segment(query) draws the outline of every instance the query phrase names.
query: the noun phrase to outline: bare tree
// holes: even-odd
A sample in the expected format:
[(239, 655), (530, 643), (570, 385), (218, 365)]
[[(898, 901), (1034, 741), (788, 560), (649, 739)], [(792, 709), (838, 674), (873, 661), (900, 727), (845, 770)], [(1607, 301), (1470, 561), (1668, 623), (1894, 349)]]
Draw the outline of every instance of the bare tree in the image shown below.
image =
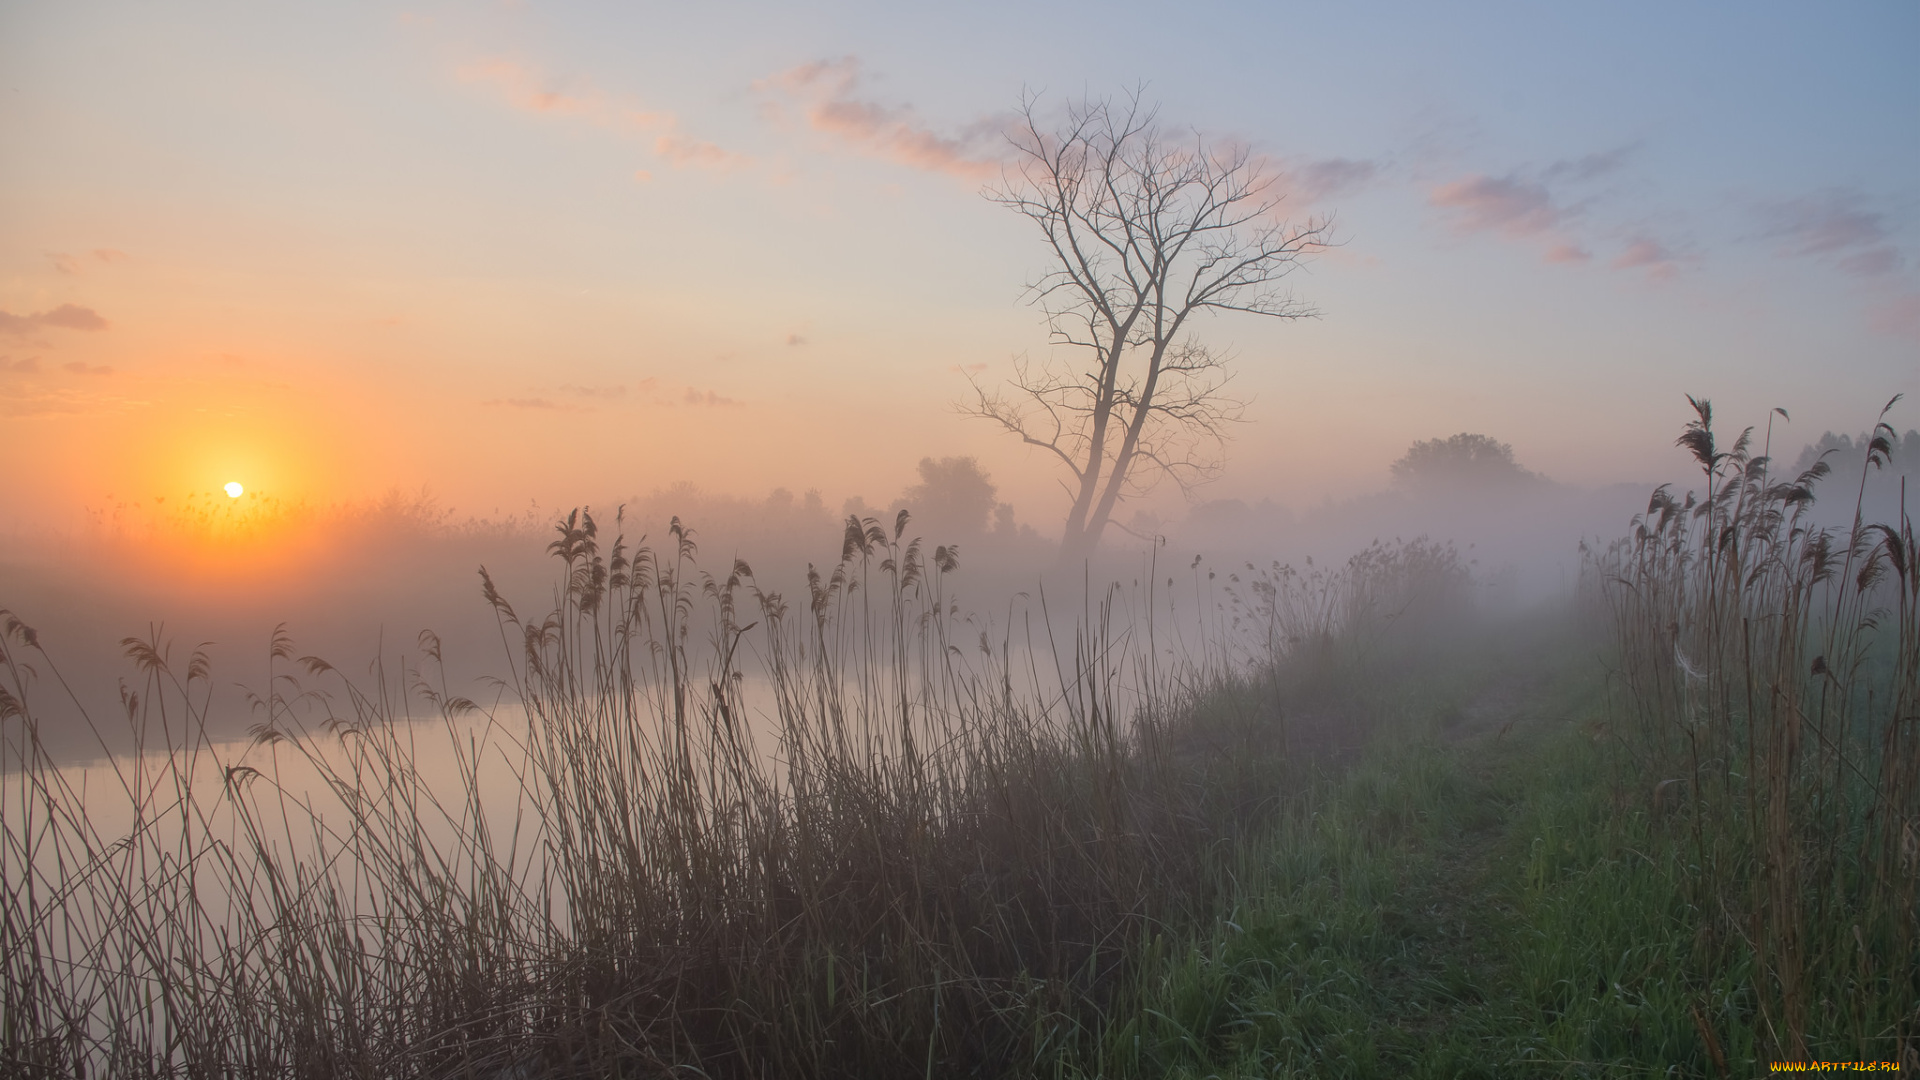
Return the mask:
[(1055, 349), (1043, 364), (1020, 360), (1005, 392), (975, 384), (976, 400), (962, 407), (1058, 458), (1071, 478), (1063, 483), (1073, 500), (1064, 530), (1062, 558), (1074, 561), (1091, 554), (1118, 504), (1170, 478), (1184, 490), (1217, 474), (1225, 426), (1239, 418), (1244, 405), (1223, 391), (1229, 378), (1225, 356), (1194, 336), (1196, 316), (1229, 311), (1292, 319), (1312, 314), (1277, 283), (1326, 242), (1328, 224), (1323, 218), (1292, 226), (1280, 218), (1276, 179), (1245, 146), (1208, 141), (1196, 133), (1165, 131), (1137, 90), (1120, 99), (1071, 102), (1059, 127), (1045, 125), (1035, 96), (1025, 98), (1012, 140), (1017, 160), (987, 197), (1031, 219), (1048, 245), (1052, 268), (1029, 287), (1031, 299), (1045, 314)]

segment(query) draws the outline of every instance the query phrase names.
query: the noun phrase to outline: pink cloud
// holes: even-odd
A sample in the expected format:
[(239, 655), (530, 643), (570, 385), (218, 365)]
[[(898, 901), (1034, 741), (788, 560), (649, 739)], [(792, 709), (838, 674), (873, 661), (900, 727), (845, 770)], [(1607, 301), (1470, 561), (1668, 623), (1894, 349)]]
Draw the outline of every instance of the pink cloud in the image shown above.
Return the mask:
[(918, 123), (911, 107), (885, 105), (857, 97), (858, 60), (849, 57), (800, 65), (755, 83), (756, 90), (777, 92), (803, 103), (807, 127), (831, 136), (864, 153), (916, 169), (942, 173), (969, 180), (981, 180), (997, 174), (1001, 166), (1000, 145), (1005, 124), (1000, 117), (972, 122), (955, 135), (943, 136)]
[(657, 138), (654, 147), (656, 153), (677, 168), (689, 166), (724, 170), (739, 167), (747, 163), (749, 159), (729, 152), (712, 143), (698, 140), (676, 134), (666, 134)]
[(0, 333), (24, 335), (40, 327), (53, 327), (81, 331), (97, 331), (106, 329), (109, 323), (96, 312), (89, 308), (71, 304), (63, 304), (53, 309), (24, 316), (15, 315), (0, 310)]
[(1680, 271), (1680, 261), (1665, 245), (1649, 236), (1636, 236), (1619, 255), (1607, 264), (1620, 271), (1640, 269), (1655, 279), (1667, 279)]
[(538, 114), (578, 117), (603, 126), (626, 127), (647, 130), (670, 126), (674, 120), (670, 114), (639, 109), (617, 103), (590, 87), (576, 93), (559, 88), (550, 77), (516, 61), (502, 58), (490, 58), (465, 65), (459, 69), (458, 75), (463, 82), (489, 84), (502, 93), (511, 106), (522, 111)]
[(112, 374), (113, 370), (110, 366), (98, 365), (91, 366), (84, 363), (75, 361), (62, 365), (64, 370), (70, 373), (84, 375), (107, 375)]
[[(1454, 227), (1464, 233), (1487, 232), (1514, 240), (1545, 242), (1544, 262), (1562, 265), (1590, 264), (1594, 257), (1588, 244), (1582, 242), (1575, 227), (1581, 219), (1581, 203), (1570, 207), (1558, 203), (1546, 182), (1515, 173), (1501, 178), (1478, 173), (1438, 186), (1429, 193), (1429, 204), (1448, 212)], [(1607, 263), (1615, 270), (1642, 270), (1658, 278), (1674, 274), (1679, 263), (1667, 247), (1651, 237), (1634, 236), (1622, 252)], [(1631, 147), (1554, 164), (1541, 176), (1576, 183), (1602, 176), (1618, 168)]]
[(1676, 264), (1671, 252), (1655, 240), (1643, 237), (1636, 239), (1618, 256), (1609, 263), (1613, 268), (1622, 270), (1644, 268), (1651, 274), (1663, 277), (1675, 272)]
[[(514, 60), (495, 58), (464, 65), (457, 73), (463, 82), (492, 85), (515, 109), (537, 115), (566, 118), (625, 133), (656, 132), (653, 151), (676, 168), (687, 167), (730, 170), (751, 164), (750, 158), (683, 134), (674, 113), (640, 108), (632, 103), (615, 100), (586, 84), (577, 89), (562, 88), (550, 77)], [(637, 170), (634, 178), (643, 182), (652, 178), (646, 170)]]
[(1543, 185), (1525, 182), (1513, 177), (1501, 178), (1478, 175), (1438, 186), (1429, 196), (1430, 205), (1453, 211), (1456, 225), (1463, 231), (1496, 231), (1514, 237), (1527, 237), (1546, 232), (1560, 224), (1564, 214), (1553, 206), (1549, 193)]

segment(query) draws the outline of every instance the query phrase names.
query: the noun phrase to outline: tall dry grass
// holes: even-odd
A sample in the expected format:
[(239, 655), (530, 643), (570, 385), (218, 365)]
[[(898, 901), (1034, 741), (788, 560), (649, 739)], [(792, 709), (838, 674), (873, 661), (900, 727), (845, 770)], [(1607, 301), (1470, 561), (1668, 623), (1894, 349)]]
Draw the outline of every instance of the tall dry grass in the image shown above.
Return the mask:
[[(1616, 724), (1651, 785), (1640, 802), (1684, 830), (1692, 847), (1702, 962), (1733, 955), (1752, 965), (1752, 998), (1745, 1002), (1701, 1003), (1697, 1017), (1723, 1007), (1746, 1013), (1779, 1058), (1906, 1060), (1920, 1033), (1920, 907), (1920, 555), (1902, 484), (1897, 522), (1864, 520), (1871, 472), (1886, 463), (1893, 436), (1883, 410), (1858, 476), (1833, 477), (1824, 458), (1789, 476), (1777, 473), (1771, 457), (1772, 415), (1757, 447), (1752, 427), (1724, 445), (1708, 402), (1691, 400), (1696, 413), (1678, 440), (1700, 466), (1704, 496), (1657, 489), (1631, 537), (1589, 555), (1589, 575), (1611, 613), (1618, 644)], [(1819, 528), (1810, 514), (1815, 498), (1836, 488), (1856, 509), (1849, 528)]]
[[(82, 718), (109, 751), (108, 720), (87, 716), (28, 626), (8, 613), (0, 669), (0, 1070), (17, 1076), (893, 1075), (1046, 1071), (1068, 1046), (1092, 1040), (1143, 940), (1208, 908), (1221, 885), (1210, 853), (1269, 812), (1286, 762), (1268, 738), (1257, 755), (1219, 752), (1218, 732), (1268, 729), (1280, 720), (1265, 668), (1305, 651), (1273, 634), (1184, 653), (1159, 613), (1186, 618), (1202, 638), (1226, 625), (1157, 595), (1095, 590), (1070, 625), (1047, 605), (993, 630), (962, 616), (948, 586), (958, 553), (905, 539), (906, 521), (849, 520), (839, 563), (790, 601), (737, 561), (720, 577), (701, 569), (693, 536), (676, 519), (662, 548), (605, 541), (591, 513), (575, 512), (549, 547), (561, 571), (549, 611), (524, 618), (481, 572), (508, 661), (489, 705), (453, 693), (439, 672), (440, 641), (423, 633), (416, 658), (352, 678), (274, 635), (250, 744), (224, 745), (211, 735), (215, 676), (199, 651), (181, 667), (157, 637), (124, 642), (139, 674), (120, 699), (137, 751), (81, 772), (57, 761), (40, 740), (50, 699)], [(1318, 624), (1334, 637), (1391, 613), (1365, 597), (1439, 556), (1381, 549), (1337, 574), (1271, 575), (1260, 593), (1269, 622), (1340, 591), (1352, 627)]]

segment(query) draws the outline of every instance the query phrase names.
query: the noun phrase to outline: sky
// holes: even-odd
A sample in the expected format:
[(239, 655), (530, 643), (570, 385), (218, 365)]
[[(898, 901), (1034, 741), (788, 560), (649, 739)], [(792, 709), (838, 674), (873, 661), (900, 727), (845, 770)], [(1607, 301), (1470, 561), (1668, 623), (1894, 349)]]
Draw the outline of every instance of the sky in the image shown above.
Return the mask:
[[(1666, 479), (1684, 471), (1672, 444), (1694, 393), (1736, 426), (1788, 408), (1794, 448), (1827, 430), (1864, 431), (1889, 396), (1920, 391), (1920, 14), (1914, 3), (1330, 4), (444, 4), (3, 3), (0, 35), (0, 519), (66, 529), (117, 504), (175, 505), (233, 480), (285, 502), (323, 504), (417, 491), (481, 517), (609, 500), (681, 483), (747, 497), (782, 488), (883, 502), (914, 482), (920, 458), (974, 454), (1027, 523), (1056, 531), (1067, 504), (1048, 461), (957, 410), (974, 376), (991, 386), (1050, 345), (1025, 289), (1049, 264), (1033, 226), (982, 196), (1007, 151), (999, 132), (1026, 96), (1044, 110), (1139, 88), (1165, 124), (1249, 147), (1279, 169), (1296, 216), (1330, 215), (1338, 244), (1288, 279), (1313, 320), (1218, 317), (1199, 332), (1231, 357), (1248, 410), (1208, 497), (1302, 505), (1386, 487), (1389, 466), (1412, 442), (1470, 430), (1510, 443), (1524, 466), (1571, 485)], [(1898, 429), (1920, 425), (1919, 396), (1889, 416)]]

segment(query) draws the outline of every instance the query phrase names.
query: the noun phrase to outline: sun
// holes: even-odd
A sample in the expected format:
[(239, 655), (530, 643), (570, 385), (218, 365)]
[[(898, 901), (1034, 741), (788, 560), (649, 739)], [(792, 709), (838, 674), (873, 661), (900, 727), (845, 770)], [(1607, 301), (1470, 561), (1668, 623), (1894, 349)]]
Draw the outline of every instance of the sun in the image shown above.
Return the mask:
[(244, 488), (238, 481), (232, 481), (224, 484), (224, 492), (231, 498), (237, 499), (243, 494)]

